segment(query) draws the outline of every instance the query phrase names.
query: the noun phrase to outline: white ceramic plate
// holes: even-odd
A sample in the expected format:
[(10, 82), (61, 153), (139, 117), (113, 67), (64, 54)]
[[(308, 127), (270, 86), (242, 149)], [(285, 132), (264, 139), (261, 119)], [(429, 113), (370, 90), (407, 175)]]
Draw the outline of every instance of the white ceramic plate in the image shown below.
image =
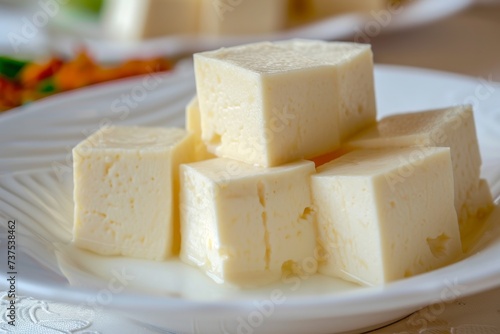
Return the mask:
[(148, 40), (137, 43), (127, 43), (108, 40), (103, 38), (103, 33), (98, 25), (86, 22), (79, 24), (75, 23), (75, 18), (59, 15), (54, 18), (54, 27), (51, 41), (53, 49), (66, 54), (71, 54), (84, 44), (94, 57), (103, 61), (109, 61), (125, 59), (136, 56), (158, 55), (159, 54), (172, 56), (228, 46), (266, 40), (275, 40), (295, 38), (323, 39), (328, 40), (352, 38), (359, 42), (365, 42), (385, 31), (396, 30), (425, 24), (452, 14), (472, 4), (474, 0), (410, 0), (398, 13), (391, 13), (384, 10), (366, 14), (352, 14), (336, 16), (272, 34), (251, 36), (196, 37), (182, 36), (173, 36)]
[[(183, 125), (183, 108), (195, 92), (192, 64), (185, 64), (172, 73), (132, 79), (91, 87), (45, 99), (19, 110), (10, 111), (0, 117), (0, 239), (1, 255), (6, 253), (6, 224), (9, 219), (16, 219), (17, 245), (17, 294), (45, 299), (73, 303), (98, 312), (102, 307), (122, 311), (135, 322), (178, 333), (191, 332), (264, 333), (332, 333), (374, 326), (400, 318), (425, 305), (434, 302), (448, 303), (459, 297), (500, 285), (500, 210), (496, 209), (485, 228), (482, 239), (470, 256), (448, 267), (380, 287), (366, 288), (318, 275), (290, 280), (255, 290), (233, 290), (216, 284), (195, 269), (174, 261), (158, 263), (124, 258), (100, 257), (71, 247), (72, 205), (72, 175), (70, 150), (78, 142), (104, 124), (152, 125)], [(403, 67), (377, 66), (375, 71), (379, 116), (398, 112), (440, 107), (471, 102), (475, 104), (475, 116), (484, 163), (482, 174), (489, 182), (498, 204), (500, 196), (500, 85), (457, 75)], [(0, 290), (5, 288), (7, 269), (1, 264)]]

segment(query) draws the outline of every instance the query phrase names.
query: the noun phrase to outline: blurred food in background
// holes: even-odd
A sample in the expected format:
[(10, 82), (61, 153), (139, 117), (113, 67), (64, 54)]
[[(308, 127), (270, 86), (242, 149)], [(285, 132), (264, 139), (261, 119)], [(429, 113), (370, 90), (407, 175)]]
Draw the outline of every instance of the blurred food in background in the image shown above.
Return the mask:
[(198, 0), (198, 4), (200, 8), (198, 20), (199, 24), (198, 29), (199, 34), (217, 35), (263, 34), (280, 30), (284, 27), (286, 20), (286, 0), (275, 0), (271, 1), (267, 0), (238, 0), (234, 1), (220, 0), (212, 1), (208, 0)]
[(255, 35), (275, 32), (288, 28), (342, 14), (358, 12), (368, 12), (381, 9), (399, 4), (402, 0), (127, 0), (72, 0), (69, 7), (79, 9), (86, 13), (99, 13), (104, 35), (109, 39), (122, 41), (147, 39), (173, 35), (233, 36), (240, 35)]
[(11, 109), (53, 94), (104, 82), (139, 75), (167, 71), (172, 68), (172, 64), (169, 60), (162, 58), (140, 59), (133, 59), (114, 66), (105, 66), (97, 63), (84, 51), (80, 51), (73, 60), (65, 60), (56, 56), (42, 62), (27, 61), (6, 57), (0, 57), (0, 111)]
[(287, 20), (289, 26), (294, 26), (339, 15), (353, 13), (368, 13), (373, 10), (381, 10), (390, 6), (398, 7), (404, 0), (288, 0), (288, 16)]
[[(100, 27), (100, 34), (109, 41), (137, 41), (174, 35), (179, 36), (220, 36), (263, 35), (323, 19), (330, 16), (352, 12), (365, 12), (391, 5), (395, 0), (66, 0), (60, 15), (55, 15), (55, 25), (64, 31), (72, 26), (80, 30), (85, 30), (85, 26), (77, 23), (90, 22)], [(57, 56), (43, 60), (23, 60), (18, 57), (0, 57), (0, 112), (58, 93), (98, 83), (147, 73), (170, 70), (173, 64), (164, 58), (150, 56), (147, 60), (131, 59), (109, 67), (94, 60), (86, 51), (81, 51), (69, 60)], [(34, 0), (31, 5), (36, 8)]]
[(196, 16), (198, 9), (196, 5), (199, 0), (131, 0), (127, 1), (119, 0), (109, 0), (105, 2), (102, 15), (102, 23), (105, 33), (109, 38), (117, 40), (137, 40), (147, 38), (160, 37), (169, 34), (192, 34), (196, 32), (197, 23)]
[[(103, 0), (67, 0), (66, 3), (67, 8), (72, 8), (75, 10), (85, 11), (91, 13), (97, 14), (99, 13), (101, 9), (103, 4)], [(125, 2), (127, 1), (122, 1)]]
[(126, 2), (121, 0), (109, 0), (104, 3), (102, 22), (105, 34), (111, 39), (126, 40), (137, 40), (177, 34), (229, 35), (252, 34), (260, 34), (281, 30), (286, 24), (287, 0), (186, 0), (130, 0)]

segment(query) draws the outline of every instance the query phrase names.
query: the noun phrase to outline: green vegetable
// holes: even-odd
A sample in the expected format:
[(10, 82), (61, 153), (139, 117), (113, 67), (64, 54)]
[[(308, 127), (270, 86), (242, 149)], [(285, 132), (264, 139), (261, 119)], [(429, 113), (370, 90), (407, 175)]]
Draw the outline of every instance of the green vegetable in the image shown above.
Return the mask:
[(2, 56), (0, 56), (0, 74), (12, 80), (12, 79), (16, 79), (19, 73), (23, 68), (25, 66), (29, 63), (28, 61), (24, 61), (11, 58)]
[(37, 89), (38, 92), (43, 93), (54, 93), (57, 91), (57, 87), (53, 78), (47, 78), (38, 84)]
[(76, 9), (79, 9), (91, 12), (97, 14), (100, 10), (102, 6), (103, 2), (102, 0), (72, 0), (68, 1), (67, 5), (71, 6)]

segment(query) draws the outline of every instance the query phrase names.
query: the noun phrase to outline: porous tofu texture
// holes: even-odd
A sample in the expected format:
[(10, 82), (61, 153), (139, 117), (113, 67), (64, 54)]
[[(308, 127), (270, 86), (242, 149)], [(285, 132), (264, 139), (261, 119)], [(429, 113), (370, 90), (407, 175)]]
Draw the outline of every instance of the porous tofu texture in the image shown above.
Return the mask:
[(230, 158), (252, 164), (266, 167), (279, 165), (303, 158), (311, 158), (334, 150), (340, 146), (341, 141), (375, 122), (376, 112), (373, 82), (373, 68), (372, 53), (369, 45), (341, 42), (329, 42), (297, 40), (271, 43), (265, 42), (194, 54), (196, 81), (201, 117), (202, 138), (210, 151), (220, 157)]
[(162, 260), (173, 254), (177, 253), (180, 245), (178, 207), (178, 168), (180, 163), (193, 161), (192, 135), (180, 128), (110, 127), (101, 129), (73, 148), (74, 170), (74, 242), (76, 246), (104, 255), (123, 255), (132, 257), (156, 260)]
[(453, 203), (453, 178), (449, 148), (409, 148), (354, 151), (318, 168), (318, 173), (312, 176), (312, 188), (313, 200), (317, 213), (318, 234), (320, 245), (326, 254), (326, 262), (320, 263), (319, 272), (366, 285), (378, 285), (438, 268), (456, 260), (461, 253), (461, 242), (456, 214)]
[(181, 166), (181, 232), (182, 236), (181, 259), (187, 263), (199, 267), (218, 283), (224, 282), (238, 286), (256, 286), (280, 279), (283, 265), (289, 265), (293, 261), (299, 269), (304, 259), (313, 257), (316, 244), (314, 224), (311, 210), (310, 175), (315, 172), (314, 163), (307, 161), (297, 162), (274, 168), (260, 168), (229, 159), (218, 158)]

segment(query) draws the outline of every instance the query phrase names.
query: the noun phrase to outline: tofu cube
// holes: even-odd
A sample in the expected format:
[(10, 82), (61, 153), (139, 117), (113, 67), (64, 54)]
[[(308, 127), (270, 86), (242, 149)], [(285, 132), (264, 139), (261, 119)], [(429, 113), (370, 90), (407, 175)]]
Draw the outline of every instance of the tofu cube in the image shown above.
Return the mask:
[[(472, 107), (468, 105), (447, 108), (389, 116), (381, 120), (375, 125), (351, 139), (347, 145), (350, 149), (369, 148), (381, 148), (419, 146), (430, 147), (450, 147), (451, 155), (454, 177), (455, 205), (461, 228), (464, 232), (467, 228), (467, 224), (471, 217), (470, 213), (475, 210), (467, 207), (467, 203), (478, 194), (480, 185), (480, 174), (481, 160), (474, 122)], [(487, 207), (492, 202), (485, 203)]]
[(320, 273), (356, 282), (365, 285), (379, 285), (435, 269), (453, 262), (461, 253), (461, 242), (456, 214), (453, 203), (453, 178), (449, 148), (429, 148), (421, 147), (353, 151), (318, 168), (318, 173), (312, 176), (313, 202), (317, 211), (318, 234), (325, 260), (319, 267)]
[(286, 0), (249, 0), (199, 0), (201, 8), (200, 11), (200, 30), (202, 34), (213, 35), (246, 35), (253, 34), (255, 35), (275, 32), (281, 30), (285, 25), (287, 5)]
[(314, 259), (316, 243), (315, 230), (311, 208), (310, 175), (315, 172), (314, 163), (307, 161), (297, 162), (274, 168), (264, 168), (256, 167), (234, 160), (218, 158), (181, 166), (181, 231), (182, 237), (181, 258), (184, 262), (199, 267), (216, 282), (245, 287), (262, 285), (280, 279), (283, 267), (293, 267), (311, 274), (310, 264), (302, 266), (307, 259)]
[(208, 159), (215, 158), (215, 156), (207, 151), (207, 149), (204, 143), (201, 138), (201, 119), (198, 100), (196, 95), (191, 100), (186, 107), (185, 113), (186, 121), (186, 129), (193, 134), (193, 138), (195, 143), (194, 149), (195, 153), (195, 161), (200, 161)]
[(104, 7), (102, 23), (105, 34), (109, 37), (118, 40), (138, 40), (150, 38), (160, 37), (172, 34), (193, 34), (197, 32), (198, 26), (199, 0), (107, 0)]
[(372, 53), (369, 45), (343, 42), (329, 42), (293, 40), (273, 43), (265, 42), (195, 54), (195, 64), (196, 82), (201, 116), (202, 138), (210, 151), (220, 157), (230, 158), (265, 167), (272, 167), (304, 158), (311, 158), (336, 150), (340, 145), (341, 141), (363, 128), (375, 123), (376, 111), (373, 84), (373, 72)]
[(178, 203), (178, 193), (179, 189), (178, 170), (181, 163), (193, 161), (192, 144), (192, 136), (182, 129), (170, 128), (120, 127), (107, 127), (98, 131), (79, 144), (73, 149), (74, 169), (74, 219), (73, 240), (76, 246), (104, 255), (120, 255), (155, 260), (162, 260), (178, 252), (180, 245), (180, 233)]

